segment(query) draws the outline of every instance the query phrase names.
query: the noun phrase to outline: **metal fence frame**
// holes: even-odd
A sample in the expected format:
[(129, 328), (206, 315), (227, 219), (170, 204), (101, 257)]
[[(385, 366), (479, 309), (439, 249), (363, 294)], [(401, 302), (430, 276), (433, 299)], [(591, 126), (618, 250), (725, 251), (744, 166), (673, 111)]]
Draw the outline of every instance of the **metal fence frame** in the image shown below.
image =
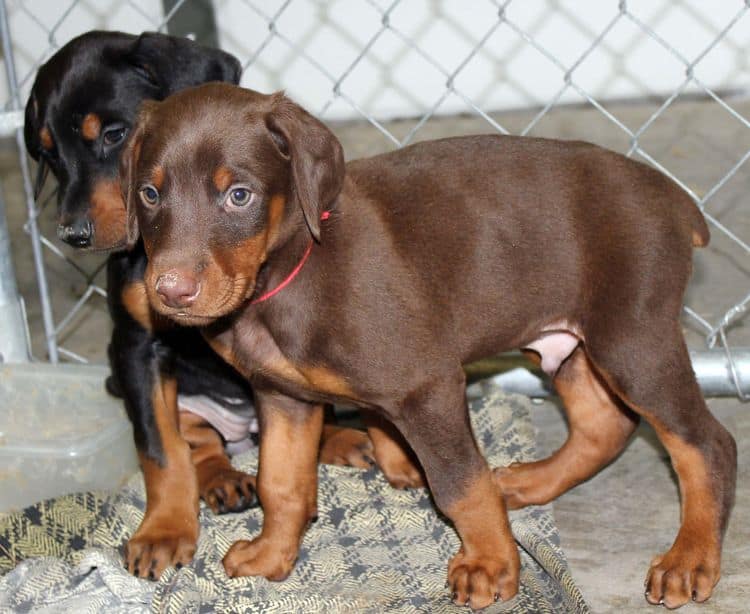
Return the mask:
[[(520, 134), (528, 134), (558, 102), (566, 91), (573, 90), (627, 135), (630, 145), (627, 155), (641, 157), (677, 182), (696, 202), (714, 231), (723, 234), (750, 259), (750, 245), (708, 211), (706, 205), (750, 158), (749, 149), (720, 180), (702, 196), (698, 194), (643, 149), (639, 138), (689, 87), (721, 106), (749, 130), (750, 121), (695, 75), (695, 66), (719, 44), (734, 25), (750, 11), (750, 3), (738, 0), (736, 13), (709, 44), (694, 57), (687, 58), (630, 10), (626, 0), (620, 0), (611, 20), (574, 63), (564, 64), (532, 35), (508, 17), (507, 9), (514, 0), (485, 0), (495, 5), (497, 18), (467, 56), (458, 58), (453, 68), (446, 68), (435, 60), (393, 22), (390, 15), (406, 0), (393, 0), (387, 5), (371, 0), (364, 0), (380, 15), (380, 28), (362, 48), (356, 58), (342, 73), (334, 74), (276, 26), (280, 16), (294, 4), (294, 0), (285, 0), (273, 14), (267, 13), (260, 1), (242, 0), (256, 16), (268, 24), (268, 33), (251, 57), (243, 63), (243, 70), (254, 64), (270, 42), (276, 40), (284, 43), (330, 81), (330, 99), (318, 112), (322, 115), (334, 101), (344, 101), (396, 146), (401, 147), (411, 142), (420, 128), (436, 114), (447, 96), (456, 95), (465, 103), (466, 110), (484, 119), (491, 128), (501, 133), (508, 133), (506, 129), (456, 86), (456, 78), (488, 39), (501, 26), (506, 26), (558, 68), (562, 78), (559, 90), (534, 116)], [(79, 0), (74, 1), (49, 33), (48, 47), (30, 74), (18, 80), (6, 1), (0, 1), (0, 25), (7, 79), (11, 96), (9, 105), (0, 116), (0, 136), (14, 135), (18, 149), (28, 216), (27, 230), (31, 240), (42, 309), (42, 317), (49, 361), (55, 363), (62, 357), (82, 362), (87, 360), (59, 345), (59, 335), (91, 296), (106, 291), (92, 282), (95, 273), (82, 270), (52, 242), (41, 234), (37, 222), (41, 208), (34, 202), (29, 165), (23, 141), (20, 85), (28, 81), (49, 51), (57, 46), (55, 31)], [(620, 20), (626, 20), (639, 28), (672, 55), (684, 68), (684, 80), (637, 130), (631, 130), (576, 81), (576, 70), (597, 47)], [(384, 32), (389, 32), (444, 76), (445, 92), (422, 115), (405, 137), (399, 139), (347, 94), (342, 84)], [(750, 400), (750, 348), (732, 347), (728, 340), (728, 331), (734, 323), (745, 316), (750, 300), (750, 290), (745, 296), (714, 321), (710, 321), (686, 306), (684, 312), (704, 330), (707, 350), (693, 353), (695, 367), (705, 392), (722, 394), (733, 393), (743, 400)], [(69, 313), (55, 322), (43, 260), (43, 249), (50, 250), (76, 267), (86, 280), (87, 289)], [(165, 0), (164, 19), (153, 23), (153, 30), (167, 31), (173, 17), (189, 4), (188, 0)], [(193, 0), (201, 11), (211, 10), (209, 0)], [(186, 27), (183, 19), (178, 28), (182, 34)]]

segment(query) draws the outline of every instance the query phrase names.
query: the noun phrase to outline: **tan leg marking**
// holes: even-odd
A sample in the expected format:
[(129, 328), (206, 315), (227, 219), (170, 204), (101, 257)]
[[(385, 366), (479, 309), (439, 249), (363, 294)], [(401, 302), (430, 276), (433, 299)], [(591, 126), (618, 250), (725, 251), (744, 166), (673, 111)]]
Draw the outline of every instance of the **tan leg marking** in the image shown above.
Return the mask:
[(417, 459), (400, 433), (392, 424), (380, 416), (370, 411), (363, 411), (362, 413), (374, 450), (375, 459), (379, 467), (390, 484), (397, 489), (418, 488), (426, 486), (422, 470)]
[(226, 453), (222, 439), (216, 430), (205, 420), (201, 417), (186, 411), (180, 411), (180, 432), (190, 447), (192, 461), (196, 470), (199, 495), (216, 514), (244, 511), (258, 502), (255, 491), (256, 477), (235, 469)]
[(576, 485), (588, 479), (616, 457), (622, 450), (638, 424), (638, 418), (612, 393), (593, 369), (583, 349), (579, 347), (561, 367), (554, 381), (557, 390), (565, 406), (569, 423), (569, 435), (562, 447), (550, 457), (540, 461), (516, 464), (494, 470), (495, 479), (503, 492), (509, 508), (516, 509), (530, 505), (540, 505), (548, 503)]
[(683, 605), (693, 599), (701, 603), (709, 598), (720, 577), (721, 545), (721, 533), (718, 507), (709, 469), (704, 454), (672, 433), (655, 426), (658, 435), (670, 455), (674, 469), (678, 477), (681, 495), (681, 526), (675, 541), (668, 552), (653, 559), (646, 581), (646, 599), (653, 604), (662, 603), (670, 609)]
[(263, 576), (270, 580), (281, 581), (289, 575), (298, 555), (300, 542), (308, 524), (317, 514), (317, 460), (323, 424), (323, 405), (310, 405), (271, 395), (256, 394), (260, 412), (261, 428), (258, 493), (264, 513), (264, 523), (260, 535), (252, 540), (239, 541), (232, 545), (222, 561), (229, 577), (246, 576)]
[(158, 579), (163, 571), (170, 565), (184, 565), (191, 561), (195, 551), (199, 529), (198, 518), (198, 491), (196, 474), (191, 460), (189, 447), (180, 436), (178, 426), (176, 383), (174, 379), (163, 378), (154, 385), (152, 400), (156, 425), (160, 435), (164, 461), (161, 465), (141, 454), (141, 464), (146, 484), (146, 510), (142, 523), (126, 546), (126, 561), (129, 572), (143, 578)]
[(499, 599), (505, 601), (517, 594), (520, 569), (520, 559), (511, 531), (502, 495), (495, 483), (489, 470), (485, 467), (466, 489), (463, 497), (450, 506), (442, 509), (453, 522), (461, 539), (462, 545), (458, 553), (451, 559), (448, 569), (448, 582), (452, 588), (454, 602), (461, 605), (469, 605), (473, 610), (486, 607)]
[(319, 462), (326, 464), (356, 467), (362, 469), (369, 469), (375, 462), (372, 442), (365, 432), (349, 428), (344, 428), (333, 425), (324, 425), (319, 458)]
[[(680, 390), (663, 391), (669, 403), (675, 398), (682, 399), (682, 407), (672, 405), (669, 409), (697, 412), (688, 416), (671, 416), (672, 419), (685, 421), (684, 429), (703, 442), (703, 449), (688, 442), (669, 427), (652, 411), (632, 401), (609, 380), (608, 384), (632, 410), (645, 418), (651, 425), (670, 456), (673, 468), (678, 478), (681, 502), (681, 526), (673, 544), (667, 552), (653, 559), (645, 583), (647, 600), (653, 604), (662, 604), (671, 609), (679, 607), (693, 599), (700, 602), (708, 599), (719, 579), (723, 531), (735, 486), (734, 468), (730, 463), (736, 463), (736, 449), (731, 436), (707, 409), (692, 371), (684, 341), (680, 339), (681, 347), (671, 363), (665, 363), (664, 368), (674, 370), (676, 382), (681, 382), (684, 388)], [(687, 422), (702, 414), (701, 425)], [(665, 331), (665, 339), (669, 339), (669, 331)], [(682, 426), (679, 422), (675, 422), (678, 429)]]

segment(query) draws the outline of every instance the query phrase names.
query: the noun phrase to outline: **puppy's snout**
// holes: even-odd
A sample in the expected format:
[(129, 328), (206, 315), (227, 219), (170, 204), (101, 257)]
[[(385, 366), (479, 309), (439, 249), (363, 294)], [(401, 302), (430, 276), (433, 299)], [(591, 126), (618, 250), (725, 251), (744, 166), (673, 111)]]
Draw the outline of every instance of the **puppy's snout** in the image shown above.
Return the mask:
[(77, 248), (85, 248), (91, 246), (93, 239), (93, 226), (90, 220), (86, 219), (80, 219), (68, 224), (59, 224), (57, 228), (57, 234), (59, 239)]
[(174, 308), (182, 308), (187, 307), (194, 303), (200, 292), (200, 285), (198, 281), (191, 272), (182, 270), (172, 269), (158, 277), (155, 285), (155, 289), (161, 300), (166, 306)]

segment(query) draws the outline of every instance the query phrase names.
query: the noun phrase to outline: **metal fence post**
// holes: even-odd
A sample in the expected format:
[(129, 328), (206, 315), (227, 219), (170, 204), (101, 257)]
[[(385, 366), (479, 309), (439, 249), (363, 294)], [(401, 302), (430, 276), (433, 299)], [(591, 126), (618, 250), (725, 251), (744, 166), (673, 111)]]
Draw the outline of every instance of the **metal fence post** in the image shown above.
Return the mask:
[(22, 300), (18, 293), (12, 262), (10, 240), (5, 212), (5, 203), (1, 187), (0, 189), (0, 363), (13, 362), (26, 362), (30, 357), (27, 328), (24, 309)]
[[(37, 211), (33, 196), (33, 192), (30, 171), (26, 154), (22, 129), (20, 126), (15, 132), (28, 212), (28, 225), (31, 236), (33, 254), (39, 290), (46, 342), (50, 362), (58, 363), (58, 355), (54, 323), (44, 265), (40, 234), (37, 222)], [(7, 80), (13, 111), (22, 109), (20, 98), (7, 12), (6, 1), (2, 0), (0, 4), (0, 29)]]

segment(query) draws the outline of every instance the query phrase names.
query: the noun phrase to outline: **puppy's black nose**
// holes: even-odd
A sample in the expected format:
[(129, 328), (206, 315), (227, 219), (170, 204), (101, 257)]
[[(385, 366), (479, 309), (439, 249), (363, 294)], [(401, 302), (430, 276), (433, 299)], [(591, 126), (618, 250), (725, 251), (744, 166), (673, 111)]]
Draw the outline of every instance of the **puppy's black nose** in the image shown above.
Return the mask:
[(57, 234), (59, 239), (75, 247), (80, 248), (90, 247), (93, 239), (93, 226), (90, 220), (86, 219), (80, 219), (68, 224), (60, 224), (57, 228)]
[(194, 303), (200, 292), (200, 285), (196, 278), (190, 272), (176, 269), (172, 269), (158, 277), (155, 285), (155, 289), (161, 300), (166, 305), (173, 308), (182, 308), (187, 307)]

